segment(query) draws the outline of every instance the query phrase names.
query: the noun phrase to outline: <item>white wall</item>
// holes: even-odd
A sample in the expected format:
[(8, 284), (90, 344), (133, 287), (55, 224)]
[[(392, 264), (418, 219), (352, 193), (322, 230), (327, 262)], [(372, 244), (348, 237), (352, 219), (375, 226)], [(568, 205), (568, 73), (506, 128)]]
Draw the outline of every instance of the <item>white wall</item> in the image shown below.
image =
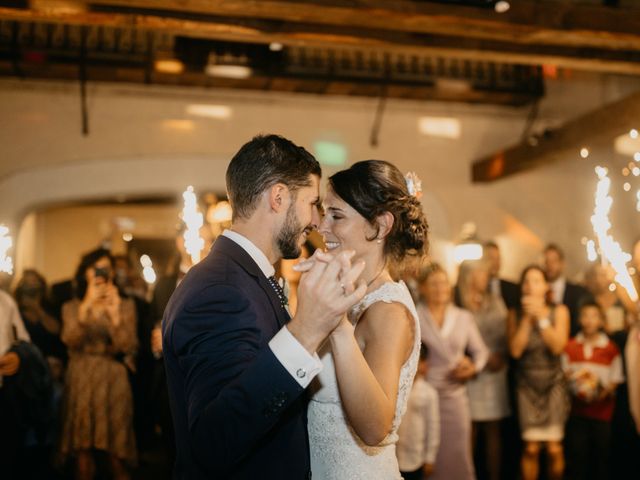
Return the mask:
[[(196, 89), (95, 84), (89, 86), (90, 136), (81, 136), (78, 85), (1, 80), (0, 85), (0, 222), (8, 223), (15, 233), (23, 217), (34, 209), (61, 202), (80, 201), (116, 195), (178, 194), (190, 183), (200, 190), (223, 191), (225, 166), (237, 148), (258, 132), (278, 132), (311, 149), (316, 140), (332, 140), (346, 145), (349, 162), (369, 158), (382, 158), (396, 163), (403, 171), (414, 170), (422, 177), (425, 190), (424, 205), (432, 226), (435, 256), (443, 256), (465, 221), (477, 222), (482, 239), (497, 238), (503, 249), (506, 276), (515, 277), (522, 266), (536, 259), (542, 244), (553, 240), (566, 248), (571, 275), (576, 274), (586, 263), (580, 239), (591, 234), (590, 220), (595, 185), (594, 164), (608, 162), (616, 173), (627, 160), (614, 156), (610, 151), (595, 152), (585, 161), (578, 156), (489, 185), (473, 185), (470, 181), (470, 165), (476, 158), (518, 142), (529, 110), (509, 108), (388, 100), (377, 149), (370, 146), (369, 139), (377, 101), (370, 99)], [(571, 78), (548, 83), (548, 94), (541, 104), (539, 124), (555, 124), (625, 95), (640, 86), (637, 78), (575, 75)], [(633, 192), (640, 186), (638, 179), (631, 193), (621, 192), (621, 178), (614, 178), (616, 205), (614, 231), (627, 251), (639, 232)], [(417, 132), (417, 120), (421, 115), (452, 116), (461, 120), (462, 138), (455, 140), (424, 137)], [(225, 104), (233, 109), (229, 120), (200, 119), (186, 116), (185, 107), (191, 103)], [(33, 241), (18, 239), (18, 248), (33, 249)], [(326, 168), (325, 177), (336, 169)]]
[(125, 217), (132, 222), (133, 228), (126, 230), (135, 237), (171, 239), (175, 237), (179, 210), (178, 206), (160, 205), (89, 205), (52, 208), (29, 214), (22, 223), (19, 235), (20, 248), (16, 260), (16, 271), (20, 272), (27, 268), (36, 268), (51, 283), (67, 279), (73, 276), (81, 255), (100, 246), (105, 241), (117, 247), (113, 253), (125, 253), (126, 249), (121, 237), (122, 233), (114, 223), (120, 217)]

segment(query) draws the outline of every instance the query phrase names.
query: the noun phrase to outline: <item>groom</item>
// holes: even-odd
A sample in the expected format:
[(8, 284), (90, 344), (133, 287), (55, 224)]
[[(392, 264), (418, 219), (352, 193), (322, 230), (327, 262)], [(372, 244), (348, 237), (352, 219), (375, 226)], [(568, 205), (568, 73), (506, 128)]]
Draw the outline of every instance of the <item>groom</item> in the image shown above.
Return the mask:
[(162, 328), (164, 354), (177, 449), (174, 477), (180, 479), (310, 479), (309, 455), (304, 390), (323, 366), (315, 352), (338, 323), (344, 312), (365, 295), (363, 285), (354, 291), (353, 285), (362, 270), (363, 264), (351, 265), (347, 253), (335, 258), (323, 253), (316, 254), (309, 271), (303, 275), (298, 288), (299, 303), (295, 317), (291, 320), (285, 308), (286, 299), (274, 277), (274, 263), (282, 258), (297, 258), (308, 233), (318, 225), (320, 165), (306, 150), (279, 136), (256, 136), (241, 148), (231, 161), (226, 174), (227, 190), (233, 210), (232, 227), (217, 239), (209, 255), (189, 272), (174, 293), (165, 311)]

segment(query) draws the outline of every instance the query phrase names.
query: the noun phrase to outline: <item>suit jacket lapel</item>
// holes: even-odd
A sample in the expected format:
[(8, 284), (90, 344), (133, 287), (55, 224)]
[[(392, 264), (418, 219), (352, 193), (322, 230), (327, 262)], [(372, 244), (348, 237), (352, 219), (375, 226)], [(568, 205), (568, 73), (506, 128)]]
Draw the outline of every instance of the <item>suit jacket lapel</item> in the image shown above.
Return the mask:
[(267, 296), (272, 306), (279, 328), (281, 328), (290, 319), (288, 314), (281, 304), (279, 298), (262, 271), (256, 263), (246, 251), (239, 245), (232, 240), (224, 236), (220, 236), (216, 240), (214, 245), (212, 251), (216, 250), (230, 257), (237, 263), (250, 275), (255, 278), (258, 284)]

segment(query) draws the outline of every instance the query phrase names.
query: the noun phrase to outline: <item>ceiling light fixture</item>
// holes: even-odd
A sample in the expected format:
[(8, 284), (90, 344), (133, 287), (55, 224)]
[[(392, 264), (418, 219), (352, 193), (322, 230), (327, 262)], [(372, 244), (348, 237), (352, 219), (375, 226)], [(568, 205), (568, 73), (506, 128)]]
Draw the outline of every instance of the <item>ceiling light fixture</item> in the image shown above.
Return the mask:
[(418, 118), (418, 129), (421, 134), (429, 136), (439, 137), (453, 139), (458, 139), (461, 135), (461, 127), (460, 122), (457, 118), (447, 117), (434, 117), (426, 116)]
[(507, 1), (500, 0), (495, 3), (494, 8), (497, 13), (503, 13), (507, 12), (510, 8), (510, 3)]
[(184, 64), (180, 60), (168, 58), (166, 59), (159, 59), (154, 62), (154, 67), (157, 72), (169, 74), (180, 74), (184, 72), (185, 68)]
[(208, 62), (205, 68), (205, 73), (210, 76), (237, 79), (244, 79), (248, 78), (253, 74), (253, 70), (248, 65), (248, 58), (245, 56), (239, 56), (227, 54), (219, 55), (212, 53), (209, 56)]
[(232, 115), (232, 111), (231, 107), (224, 105), (193, 104), (191, 104), (186, 107), (186, 113), (190, 115), (209, 118), (220, 119), (224, 120), (229, 119)]

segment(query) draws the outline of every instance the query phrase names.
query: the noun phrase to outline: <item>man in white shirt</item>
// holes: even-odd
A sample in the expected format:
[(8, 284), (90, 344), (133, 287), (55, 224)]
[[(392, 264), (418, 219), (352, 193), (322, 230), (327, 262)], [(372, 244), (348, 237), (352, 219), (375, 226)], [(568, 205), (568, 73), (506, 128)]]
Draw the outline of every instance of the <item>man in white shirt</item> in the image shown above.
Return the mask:
[(318, 225), (320, 165), (306, 150), (279, 136), (256, 136), (241, 148), (231, 161), (226, 174), (228, 196), (233, 210), (232, 227), (217, 239), (209, 255), (188, 272), (170, 299), (163, 318), (163, 349), (177, 449), (174, 478), (194, 480), (215, 478), (246, 480), (258, 478), (300, 480), (310, 478), (305, 389), (322, 367), (316, 351), (350, 307), (364, 296), (366, 285), (357, 281), (364, 265), (350, 266), (350, 255), (331, 256), (321, 252), (314, 254), (310, 269), (299, 281), (297, 314), (290, 320), (284, 294), (275, 279), (273, 264), (281, 258), (297, 258), (308, 233)]
[(3, 389), (4, 377), (14, 376), (20, 370), (20, 359), (17, 353), (9, 351), (16, 340), (30, 341), (29, 335), (20, 316), (18, 308), (13, 298), (4, 291), (0, 290), (0, 464), (4, 466), (0, 469), (7, 478), (17, 478), (17, 468), (15, 464), (18, 451), (22, 446), (20, 434), (21, 430), (16, 420), (16, 413), (10, 405)]
[(422, 345), (420, 353), (420, 358), (416, 375), (408, 401), (407, 409), (398, 432), (399, 437), (396, 450), (400, 470), (405, 480), (418, 480), (429, 477), (433, 471), (440, 442), (440, 426), (439, 403), (437, 391), (426, 380), (428, 368), (426, 347)]
[(2, 376), (14, 375), (18, 371), (20, 362), (18, 355), (14, 353), (8, 352), (15, 341), (20, 340), (30, 341), (30, 337), (21, 318), (17, 305), (11, 296), (2, 290), (0, 290), (0, 387)]

